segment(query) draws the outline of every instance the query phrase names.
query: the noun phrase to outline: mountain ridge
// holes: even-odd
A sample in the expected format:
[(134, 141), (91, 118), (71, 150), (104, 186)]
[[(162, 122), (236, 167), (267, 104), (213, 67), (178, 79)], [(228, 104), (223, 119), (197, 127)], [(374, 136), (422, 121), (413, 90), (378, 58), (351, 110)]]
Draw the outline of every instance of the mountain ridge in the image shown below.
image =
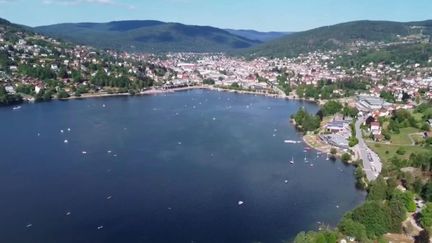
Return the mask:
[[(367, 20), (361, 20), (342, 23), (328, 26), (324, 26), (309, 30), (295, 33), (261, 44), (248, 50), (241, 54), (255, 56), (285, 56), (292, 57), (300, 54), (318, 50), (333, 50), (344, 47), (356, 41), (379, 42), (388, 42), (397, 40), (401, 36), (407, 36), (420, 31), (423, 34), (432, 35), (432, 20), (409, 22), (381, 21)], [(413, 27), (422, 27), (417, 29)]]
[(114, 49), (128, 51), (153, 52), (221, 52), (247, 48), (260, 43), (260, 42), (232, 34), (225, 30), (209, 26), (188, 25), (151, 20), (130, 20), (126, 21), (115, 21), (104, 23), (92, 23), (88, 22), (80, 23), (67, 23), (52, 25), (35, 27), (34, 30), (39, 33), (73, 42), (89, 45), (105, 49)]
[(295, 32), (288, 32), (268, 31), (266, 32), (258, 31), (250, 29), (224, 29), (227, 31), (233, 34), (244, 37), (251, 40), (255, 40), (263, 42), (265, 42), (279, 38), (283, 36), (288, 35), (293, 33)]

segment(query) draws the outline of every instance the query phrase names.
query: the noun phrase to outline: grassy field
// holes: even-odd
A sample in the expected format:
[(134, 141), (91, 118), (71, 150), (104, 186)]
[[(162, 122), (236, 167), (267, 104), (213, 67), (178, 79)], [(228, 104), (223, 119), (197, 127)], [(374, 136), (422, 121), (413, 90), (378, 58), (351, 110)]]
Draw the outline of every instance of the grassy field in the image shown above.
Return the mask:
[(408, 135), (413, 133), (417, 133), (421, 132), (419, 129), (411, 127), (407, 127), (409, 128), (401, 128), (399, 134), (392, 134), (391, 141), (392, 144), (399, 145), (412, 145), (412, 142)]
[[(408, 159), (411, 153), (418, 153), (425, 152), (429, 151), (425, 148), (418, 146), (407, 145), (399, 146), (401, 145), (386, 144), (368, 143), (368, 145), (372, 150), (378, 154), (378, 156), (382, 159), (384, 163), (388, 162), (391, 157), (396, 156), (402, 159)], [(406, 152), (405, 155), (399, 155), (395, 152), (401, 147), (405, 149)]]

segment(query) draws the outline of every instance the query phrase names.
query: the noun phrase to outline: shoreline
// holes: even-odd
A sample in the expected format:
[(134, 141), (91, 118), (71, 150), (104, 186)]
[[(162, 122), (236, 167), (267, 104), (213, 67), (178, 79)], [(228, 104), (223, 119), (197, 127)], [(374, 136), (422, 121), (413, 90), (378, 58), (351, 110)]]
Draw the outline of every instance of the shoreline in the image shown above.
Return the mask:
[[(183, 87), (168, 89), (156, 89), (152, 88), (133, 95), (129, 93), (114, 93), (110, 94), (106, 93), (87, 93), (80, 96), (71, 96), (67, 98), (52, 98), (52, 100), (57, 100), (62, 101), (83, 99), (102, 98), (114, 97), (131, 96), (140, 96), (151, 95), (164, 94), (185, 91), (191, 90), (202, 89), (221, 92), (226, 92), (240, 94), (258, 95), (268, 97), (287, 100), (288, 101), (297, 101), (314, 103), (317, 105), (321, 105), (323, 101), (321, 100), (315, 100), (300, 98), (290, 95), (275, 94), (260, 92), (244, 90), (235, 90), (227, 88), (222, 88), (216, 87), (209, 85), (200, 85), (198, 86), (191, 86)], [(22, 104), (29, 103), (38, 103), (33, 101), (24, 100), (21, 104), (7, 105), (3, 107), (12, 106), (18, 106)]]

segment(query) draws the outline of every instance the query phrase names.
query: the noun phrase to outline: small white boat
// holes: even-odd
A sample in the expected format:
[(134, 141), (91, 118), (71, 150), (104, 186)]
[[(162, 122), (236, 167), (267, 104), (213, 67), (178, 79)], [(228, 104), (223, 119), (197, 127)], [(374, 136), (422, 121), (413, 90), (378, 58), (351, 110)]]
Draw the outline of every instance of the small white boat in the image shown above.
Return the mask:
[(82, 154), (87, 154), (87, 152), (86, 151), (82, 151)]
[(108, 200), (109, 200), (113, 197), (111, 195), (106, 198)]
[(64, 143), (67, 144), (68, 142), (67, 138), (65, 141), (64, 139)]
[(294, 164), (294, 158), (292, 156), (292, 159), (290, 161), (291, 164)]
[(238, 205), (240, 206), (244, 204), (244, 202), (242, 201), (238, 201)]
[(98, 226), (97, 229), (100, 230), (104, 228), (104, 226), (100, 225), (102, 226)]
[(66, 216), (70, 216), (71, 214), (71, 212), (66, 212)]
[(291, 140), (284, 140), (284, 143), (291, 144), (295, 144), (299, 143), (299, 141)]
[(22, 109), (21, 108), (21, 106), (16, 106), (11, 109), (16, 110)]
[(32, 227), (32, 224), (28, 224), (27, 226), (26, 224), (26, 228), (28, 228)]

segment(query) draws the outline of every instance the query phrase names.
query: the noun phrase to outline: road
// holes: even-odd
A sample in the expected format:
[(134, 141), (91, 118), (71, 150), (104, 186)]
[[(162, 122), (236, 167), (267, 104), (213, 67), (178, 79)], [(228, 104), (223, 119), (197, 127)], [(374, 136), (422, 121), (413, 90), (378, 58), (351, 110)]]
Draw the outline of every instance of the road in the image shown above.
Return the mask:
[(356, 136), (359, 142), (354, 148), (355, 152), (356, 151), (360, 158), (363, 162), (363, 167), (366, 174), (367, 180), (371, 181), (375, 180), (378, 176), (382, 169), (382, 164), (380, 159), (379, 156), (368, 147), (363, 138), (360, 126), (364, 122), (365, 118), (363, 117), (359, 117), (355, 124), (356, 134)]

